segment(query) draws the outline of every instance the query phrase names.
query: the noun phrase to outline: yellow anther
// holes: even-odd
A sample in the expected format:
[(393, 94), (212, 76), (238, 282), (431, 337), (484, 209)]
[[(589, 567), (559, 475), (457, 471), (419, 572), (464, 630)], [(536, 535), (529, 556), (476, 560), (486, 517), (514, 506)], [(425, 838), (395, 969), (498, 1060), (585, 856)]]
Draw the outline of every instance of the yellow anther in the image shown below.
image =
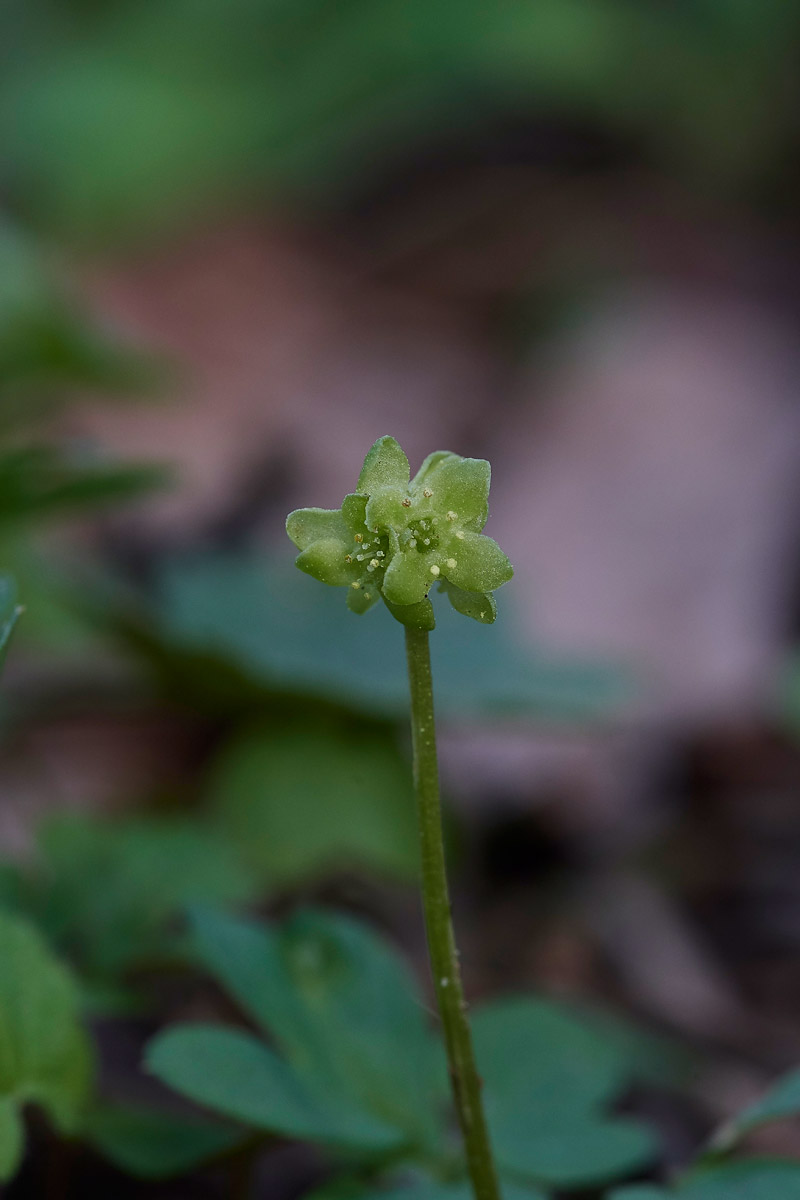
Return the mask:
[(352, 563), (353, 559), (352, 560), (352, 555), (348, 554), (345, 557), (345, 562), (349, 564)]
[(373, 558), (369, 565), (369, 569), (373, 570), (377, 568), (381, 565), (378, 558)]
[(423, 497), (430, 499), (433, 495), (433, 491), (429, 488), (423, 488)]
[(438, 577), (440, 573), (440, 567), (434, 564), (430, 568), (430, 572), (433, 577)]
[(351, 587), (356, 590), (360, 589), (362, 585), (359, 581), (354, 581), (351, 583)]
[(446, 565), (450, 570), (455, 569), (457, 565), (457, 561), (453, 558), (448, 558)]
[(464, 540), (465, 538), (465, 533), (460, 530), (455, 533), (455, 537), (460, 540)]
[(454, 510), (449, 510), (446, 514), (446, 519), (451, 522), (457, 519), (458, 514)]
[(362, 543), (363, 541), (363, 535), (359, 533), (354, 534), (354, 540), (358, 543)]
[(412, 502), (410, 498), (407, 497), (402, 500), (402, 506), (407, 508), (411, 506)]

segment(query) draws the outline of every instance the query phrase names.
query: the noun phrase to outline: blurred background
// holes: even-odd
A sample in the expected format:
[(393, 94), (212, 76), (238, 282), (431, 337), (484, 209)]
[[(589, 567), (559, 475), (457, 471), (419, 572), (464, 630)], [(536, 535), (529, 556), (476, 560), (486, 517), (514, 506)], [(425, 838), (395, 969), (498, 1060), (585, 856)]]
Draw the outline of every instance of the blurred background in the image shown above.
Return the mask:
[[(492, 460), (494, 479), (489, 527), (517, 567), (491, 629), (439, 612), (434, 648), (457, 919), (470, 995), (525, 989), (594, 1003), (672, 1036), (698, 1052), (689, 1105), (656, 1091), (637, 1102), (661, 1126), (672, 1162), (800, 1055), (800, 658), (800, 377), (798, 373), (800, 116), (797, 74), (800, 4), (792, 0), (507, 0), (501, 3), (343, 0), (3, 0), (0, 22), (0, 567), (25, 611), (4, 678), (0, 767), (0, 904), (30, 914), (75, 968), (98, 1025), (109, 1089), (130, 1090), (142, 1034), (186, 1005), (180, 984), (152, 978), (171, 950), (164, 920), (193, 898), (248, 902), (275, 913), (312, 898), (370, 917), (423, 966), (401, 630), (383, 609), (355, 619), (340, 596), (298, 574), (282, 522), (291, 507), (339, 505), (375, 437), (393, 433), (416, 466), (435, 447)], [(109, 1020), (130, 1010), (132, 986), (149, 1015)], [(40, 1195), (33, 1167), (13, 1195)], [(294, 1195), (293, 1159), (274, 1195)], [(768, 1149), (797, 1150), (774, 1133)]]

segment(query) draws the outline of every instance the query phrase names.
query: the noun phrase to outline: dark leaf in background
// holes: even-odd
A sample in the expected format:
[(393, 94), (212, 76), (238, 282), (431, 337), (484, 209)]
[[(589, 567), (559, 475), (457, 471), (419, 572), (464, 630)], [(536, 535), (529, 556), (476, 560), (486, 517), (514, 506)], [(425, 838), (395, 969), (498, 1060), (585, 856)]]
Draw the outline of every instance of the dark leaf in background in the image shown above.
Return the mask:
[(0, 576), (0, 671), (5, 663), (9, 646), (14, 629), (23, 609), (15, 603), (16, 590), (12, 582), (7, 578)]
[[(468, 1181), (456, 1182), (438, 1180), (421, 1172), (416, 1172), (410, 1180), (399, 1183), (391, 1180), (381, 1188), (337, 1181), (323, 1189), (307, 1195), (306, 1200), (471, 1200), (474, 1194)], [(548, 1200), (547, 1194), (534, 1186), (504, 1177), (501, 1181), (502, 1200)]]
[(333, 869), (359, 868), (407, 880), (417, 878), (418, 846), (410, 763), (398, 752), (390, 734), (354, 726), (331, 732), (309, 725), (289, 731), (271, 727), (242, 733), (224, 745), (211, 770), (207, 794), (221, 829), (271, 888), (284, 887)]
[[(406, 716), (408, 704), (403, 638), (389, 615), (379, 608), (357, 620), (342, 609), (336, 589), (307, 587), (307, 581), (289, 562), (267, 566), (262, 554), (238, 557), (210, 557), (166, 564), (159, 579), (158, 628), (165, 642), (185, 651), (202, 652), (226, 660), (273, 689), (348, 705), (371, 716)], [(631, 698), (631, 680), (608, 664), (546, 658), (519, 646), (508, 631), (508, 620), (489, 627), (463, 621), (441, 597), (432, 652), (438, 711), (445, 716), (483, 716), (536, 715), (558, 721), (586, 721), (606, 715)]]
[(142, 1179), (160, 1179), (183, 1174), (242, 1145), (246, 1138), (241, 1128), (231, 1127), (192, 1117), (181, 1117), (160, 1111), (106, 1106), (91, 1111), (83, 1125), (82, 1134), (104, 1157), (124, 1171)]
[(607, 1200), (668, 1200), (673, 1197), (677, 1200), (798, 1200), (800, 1196), (800, 1164), (786, 1162), (756, 1161), (734, 1163), (697, 1172), (678, 1184), (674, 1191), (640, 1186), (615, 1190)]
[(133, 348), (127, 347), (80, 312), (74, 298), (67, 296), (57, 282), (57, 274), (34, 239), (0, 218), (0, 433), (5, 435), (31, 426), (37, 419), (59, 409), (78, 390), (98, 390), (131, 393), (152, 385), (155, 379), (155, 364)]
[(118, 820), (72, 815), (51, 817), (39, 830), (37, 855), (17, 886), (18, 900), (53, 944), (73, 961), (87, 990), (87, 998), (100, 1002), (107, 987), (112, 997), (131, 969), (174, 957), (180, 945), (171, 926), (186, 905), (201, 901), (241, 901), (252, 897), (256, 888), (252, 876), (231, 847), (195, 821), (139, 818)]
[(55, 960), (36, 930), (26, 922), (0, 912), (0, 1181), (13, 1177), (22, 1155), (24, 1134), (20, 1113), (25, 1104), (38, 1104), (63, 1134), (74, 1134), (79, 1129), (82, 1112), (88, 1098), (93, 1070), (89, 1041), (80, 1022), (77, 990), (65, 968)]

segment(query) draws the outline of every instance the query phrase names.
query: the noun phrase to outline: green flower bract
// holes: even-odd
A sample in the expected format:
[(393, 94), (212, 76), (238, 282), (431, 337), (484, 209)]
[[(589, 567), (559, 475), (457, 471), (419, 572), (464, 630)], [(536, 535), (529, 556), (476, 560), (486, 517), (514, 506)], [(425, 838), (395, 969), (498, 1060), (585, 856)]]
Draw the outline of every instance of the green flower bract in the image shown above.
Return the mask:
[(490, 463), (440, 450), (428, 456), (412, 480), (406, 455), (394, 438), (380, 437), (368, 452), (354, 493), (346, 496), (340, 509), (301, 508), (289, 514), (285, 528), (300, 552), (295, 564), (322, 583), (347, 587), (347, 603), (352, 612), (364, 613), (382, 598), (394, 617), (405, 625), (422, 629), (434, 629), (433, 608), (428, 595), (434, 584), (447, 593), (455, 610), (488, 625), (497, 618), (493, 592), (513, 576), (513, 567), (496, 542), (481, 533), (487, 519)]

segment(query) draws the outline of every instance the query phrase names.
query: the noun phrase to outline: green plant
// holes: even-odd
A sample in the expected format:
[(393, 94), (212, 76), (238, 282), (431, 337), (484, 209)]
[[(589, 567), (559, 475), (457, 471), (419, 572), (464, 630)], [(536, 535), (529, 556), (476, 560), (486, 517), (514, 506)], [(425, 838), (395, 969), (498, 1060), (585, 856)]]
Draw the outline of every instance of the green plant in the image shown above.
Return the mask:
[(137, 817), (114, 820), (76, 814), (58, 814), (46, 818), (37, 829), (35, 852), (29, 862), (6, 864), (0, 906), (19, 912), (35, 923), (52, 947), (70, 962), (82, 985), (84, 1003), (94, 1011), (110, 1011), (135, 1005), (139, 997), (133, 985), (135, 974), (182, 962), (182, 940), (176, 920), (187, 905), (199, 902), (243, 902), (256, 896), (255, 880), (233, 848), (213, 830), (187, 818)]
[(476, 1200), (497, 1200), (499, 1191), (475, 1059), (451, 917), (444, 853), (428, 632), (436, 625), (429, 592), (437, 584), (457, 611), (487, 625), (497, 619), (494, 591), (511, 578), (514, 569), (497, 543), (482, 533), (488, 517), (490, 463), (445, 452), (429, 454), (412, 481), (407, 457), (394, 439), (386, 436), (377, 440), (366, 456), (355, 493), (346, 496), (340, 510), (300, 509), (287, 517), (287, 532), (301, 552), (295, 565), (323, 583), (346, 586), (348, 608), (361, 615), (381, 598), (394, 618), (405, 626), (411, 705), (412, 738), (420, 839), (422, 892), (431, 969), (443, 1029), (454, 1099)]
[[(178, 1092), (215, 1113), (238, 1121), (250, 1134), (275, 1135), (316, 1142), (332, 1155), (336, 1189), (365, 1200), (388, 1186), (415, 1196), (443, 1200), (468, 1188), (461, 1151), (451, 1138), (446, 1052), (427, 1019), (425, 1003), (403, 958), (368, 926), (343, 915), (307, 909), (280, 923), (260, 923), (204, 908), (192, 914), (190, 943), (196, 959), (235, 1001), (258, 1032), (212, 1024), (180, 1024), (158, 1035), (147, 1050), (147, 1067)], [(655, 1158), (656, 1146), (646, 1127), (612, 1114), (611, 1107), (635, 1080), (655, 1069), (650, 1043), (637, 1034), (541, 1000), (517, 996), (482, 1005), (474, 1017), (475, 1038), (504, 1195), (541, 1199), (550, 1187), (578, 1189), (624, 1176)]]
[[(278, 1047), (278, 1054), (253, 1035), (212, 1026), (178, 1027), (155, 1040), (147, 1056), (152, 1071), (185, 1095), (252, 1128), (313, 1140), (338, 1148), (353, 1176), (350, 1187), (359, 1196), (377, 1180), (400, 1182), (414, 1194), (457, 1194), (465, 1186), (464, 1165), (477, 1197), (499, 1196), (498, 1169), (507, 1195), (520, 1190), (539, 1197), (541, 1186), (579, 1187), (624, 1175), (653, 1157), (653, 1142), (643, 1126), (611, 1117), (605, 1109), (634, 1074), (628, 1054), (549, 1005), (523, 1000), (490, 1006), (477, 1016), (476, 1035), (488, 1107), (487, 1123), (450, 917), (440, 810), (428, 634), (436, 623), (429, 593), (436, 585), (457, 612), (489, 625), (497, 618), (494, 591), (512, 576), (511, 564), (496, 543), (482, 533), (488, 514), (489, 464), (449, 453), (431, 454), (412, 481), (406, 456), (393, 438), (381, 438), (368, 453), (356, 490), (338, 510), (303, 509), (290, 514), (286, 528), (300, 551), (298, 567), (326, 583), (346, 587), (350, 610), (362, 615), (382, 600), (392, 616), (405, 626), (426, 928), (444, 1046), (428, 1030), (413, 983), (396, 955), (365, 929), (343, 918), (302, 913), (285, 927), (263, 928), (208, 912), (195, 916), (194, 935), (200, 959)], [(448, 1081), (463, 1140), (463, 1155), (450, 1143), (446, 1119)], [(497, 1167), (490, 1148), (489, 1121), (498, 1152)]]
[(26, 635), (68, 644), (71, 650), (78, 636), (87, 632), (65, 583), (65, 573), (56, 565), (52, 545), (44, 553), (41, 535), (76, 515), (125, 502), (164, 482), (166, 472), (149, 465), (114, 465), (88, 448), (55, 443), (47, 422), (60, 415), (75, 392), (140, 390), (154, 376), (153, 364), (116, 341), (81, 312), (47, 266), (44, 255), (30, 239), (0, 216), (0, 560), (14, 577), (27, 607)]
[(44, 1110), (58, 1129), (70, 1135), (78, 1132), (91, 1089), (92, 1057), (89, 1041), (80, 1021), (77, 989), (66, 970), (54, 960), (37, 931), (26, 922), (0, 912), (0, 1120), (0, 1182), (13, 1177), (23, 1154), (24, 1142), (21, 1113), (25, 1105), (34, 1104)]

